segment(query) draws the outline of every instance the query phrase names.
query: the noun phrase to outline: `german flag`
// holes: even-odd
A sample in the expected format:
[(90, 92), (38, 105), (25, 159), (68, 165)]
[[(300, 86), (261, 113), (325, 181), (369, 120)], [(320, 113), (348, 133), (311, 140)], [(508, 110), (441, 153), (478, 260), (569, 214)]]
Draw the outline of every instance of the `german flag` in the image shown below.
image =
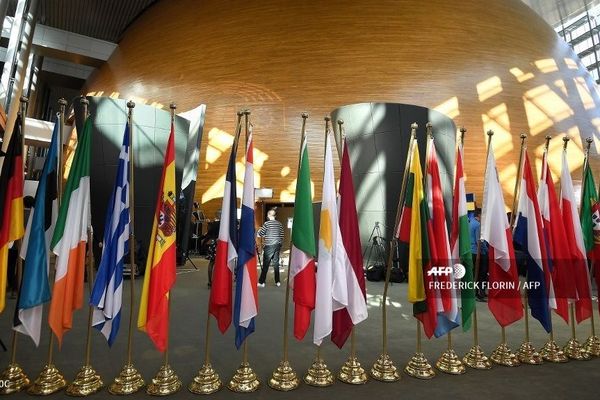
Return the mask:
[(5, 154), (3, 154), (4, 160), (0, 177), (0, 213), (2, 213), (0, 223), (0, 313), (5, 309), (5, 302), (7, 279), (8, 251), (13, 241), (23, 238), (24, 230), (23, 189), (24, 182), (23, 177), (23, 160), (22, 156), (23, 142), (21, 127), (22, 123), (21, 116), (18, 116), (13, 133), (12, 134)]
[(150, 241), (138, 318), (138, 328), (146, 332), (158, 350), (162, 352), (166, 351), (168, 340), (169, 316), (169, 293), (176, 280), (176, 214), (174, 136), (174, 128), (172, 123), (167, 146), (154, 219)]

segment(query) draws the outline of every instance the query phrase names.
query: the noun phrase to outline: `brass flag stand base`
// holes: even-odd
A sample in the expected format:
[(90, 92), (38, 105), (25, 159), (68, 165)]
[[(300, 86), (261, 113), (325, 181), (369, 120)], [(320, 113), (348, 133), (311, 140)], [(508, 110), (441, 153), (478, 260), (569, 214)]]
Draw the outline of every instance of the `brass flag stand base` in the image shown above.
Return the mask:
[(287, 360), (283, 360), (273, 372), (272, 376), (268, 382), (269, 387), (276, 390), (283, 391), (290, 391), (296, 389), (299, 385), (300, 382), (295, 371), (293, 369), (290, 364)]
[(203, 365), (199, 371), (197, 376), (193, 380), (188, 387), (189, 391), (196, 394), (211, 394), (216, 392), (220, 390), (222, 386), (222, 382), (219, 376), (216, 372), (212, 367), (210, 363)]
[(553, 339), (552, 331), (548, 342), (544, 345), (540, 351), (540, 354), (545, 361), (556, 363), (565, 363), (569, 361), (568, 357), (565, 354), (556, 343)]
[(30, 385), (30, 380), (18, 363), (10, 363), (4, 371), (0, 375), (0, 382), (3, 382), (3, 384), (0, 388), (0, 394), (9, 394), (18, 392), (22, 390)]
[(492, 368), (491, 362), (485, 354), (479, 345), (473, 345), (467, 353), (463, 358), (463, 363), (467, 366), (474, 369), (483, 370), (488, 370)]
[(450, 330), (447, 334), (448, 345), (447, 349), (440, 357), (435, 364), (437, 369), (443, 372), (448, 374), (459, 375), (466, 373), (466, 368), (454, 350), (452, 346), (452, 334)]
[(510, 367), (515, 367), (520, 365), (520, 362), (512, 351), (507, 345), (507, 344), (503, 342), (493, 351), (490, 358), (495, 363), (499, 365)]
[(90, 365), (83, 365), (75, 379), (67, 388), (66, 391), (67, 395), (83, 397), (94, 393), (101, 389), (104, 385), (100, 377)]
[(157, 396), (164, 396), (173, 394), (179, 391), (182, 385), (182, 384), (175, 372), (167, 362), (160, 369), (157, 374), (148, 385), (146, 390), (147, 394)]
[(350, 356), (347, 360), (342, 366), (338, 374), (337, 378), (342, 382), (349, 384), (359, 385), (367, 383), (368, 377), (364, 369), (361, 365), (357, 358)]
[(538, 353), (533, 345), (528, 341), (524, 341), (521, 345), (517, 353), (517, 357), (520, 362), (525, 364), (534, 365), (539, 365), (543, 364), (543, 360), (542, 356)]
[(565, 354), (568, 358), (581, 361), (584, 360), (591, 360), (591, 355), (585, 351), (579, 342), (576, 338), (571, 338), (564, 347), (563, 350)]
[(320, 358), (319, 354), (318, 354), (311, 366), (308, 370), (307, 374), (304, 378), (304, 382), (311, 386), (318, 387), (324, 387), (331, 386), (334, 382), (334, 377), (332, 373), (328, 368), (323, 359)]
[(495, 363), (499, 365), (510, 367), (515, 367), (520, 365), (520, 362), (517, 357), (508, 346), (506, 343), (506, 336), (505, 327), (502, 327), (501, 331), (502, 333), (502, 341), (500, 345), (493, 351), (490, 358)]
[(416, 322), (417, 332), (417, 341), (416, 352), (410, 360), (404, 370), (404, 372), (410, 376), (420, 379), (431, 379), (435, 376), (435, 372), (422, 352), (421, 347), (421, 331), (420, 322), (417, 318)]
[(436, 368), (443, 372), (448, 374), (459, 375), (466, 373), (466, 369), (464, 365), (456, 353), (453, 349), (447, 349), (440, 357), (435, 364)]
[(381, 354), (374, 364), (370, 372), (371, 377), (376, 380), (384, 382), (395, 382), (400, 380), (400, 375), (397, 369), (388, 354)]
[(116, 395), (127, 395), (135, 393), (141, 389), (145, 384), (145, 383), (141, 375), (132, 364), (126, 364), (122, 369), (119, 375), (115, 378), (113, 382), (108, 389), (109, 393)]
[(32, 385), (28, 388), (28, 393), (34, 395), (50, 395), (66, 387), (67, 383), (62, 375), (55, 366), (54, 364), (47, 364)]
[(230, 391), (241, 393), (248, 393), (256, 391), (259, 387), (260, 383), (256, 375), (250, 366), (249, 362), (243, 362), (240, 366), (236, 371), (236, 372), (227, 386)]
[(587, 340), (584, 345), (584, 348), (585, 352), (595, 357), (600, 357), (600, 338), (595, 335), (591, 335)]
[(421, 379), (431, 379), (435, 377), (435, 373), (431, 366), (428, 362), (423, 353), (418, 352), (411, 358), (404, 370), (404, 372), (410, 376)]

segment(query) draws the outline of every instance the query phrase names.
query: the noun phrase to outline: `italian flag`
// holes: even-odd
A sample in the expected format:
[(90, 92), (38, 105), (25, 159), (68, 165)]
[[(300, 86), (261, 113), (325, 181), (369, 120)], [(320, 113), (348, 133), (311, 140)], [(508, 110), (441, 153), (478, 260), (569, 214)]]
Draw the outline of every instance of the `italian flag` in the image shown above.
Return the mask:
[(50, 247), (56, 255), (56, 268), (55, 279), (49, 313), (49, 324), (61, 345), (64, 333), (72, 327), (72, 315), (74, 311), (82, 307), (83, 301), (84, 277), (86, 254), (87, 231), (91, 226), (90, 193), (90, 166), (91, 132), (92, 125), (91, 118), (87, 118), (79, 139), (64, 191), (55, 229)]
[(456, 263), (460, 262), (465, 267), (465, 274), (461, 280), (467, 283), (460, 293), (461, 301), (461, 313), (463, 329), (465, 331), (469, 330), (472, 320), (471, 316), (475, 307), (475, 291), (473, 286), (468, 283), (474, 281), (474, 275), (472, 257), (470, 245), (471, 241), (467, 213), (465, 179), (463, 169), (463, 150), (462, 145), (459, 145), (456, 156), (456, 164), (452, 213), (452, 217), (451, 240), (450, 239), (452, 261)]
[(316, 254), (316, 247), (314, 233), (313, 211), (311, 193), (310, 171), (306, 136), (302, 144), (297, 182), (296, 186), (292, 235), (292, 241), (289, 284), (293, 289), (293, 300), (295, 305), (294, 318), (294, 336), (299, 340), (303, 339), (310, 325), (311, 312), (315, 307), (316, 286), (315, 265), (314, 258)]

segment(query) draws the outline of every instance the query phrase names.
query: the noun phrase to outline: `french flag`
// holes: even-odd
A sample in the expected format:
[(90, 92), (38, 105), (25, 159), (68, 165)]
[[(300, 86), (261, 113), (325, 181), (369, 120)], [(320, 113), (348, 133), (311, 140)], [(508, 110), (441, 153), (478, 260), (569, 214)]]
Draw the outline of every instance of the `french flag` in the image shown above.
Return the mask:
[(224, 333), (231, 323), (232, 309), (232, 280), (237, 254), (237, 206), (235, 165), (239, 133), (239, 129), (233, 144), (227, 170), (225, 183), (216, 253), (209, 303), (209, 313), (216, 318), (219, 330)]
[(520, 186), (520, 193), (517, 213), (518, 217), (516, 226), (513, 235), (514, 242), (520, 245), (522, 249), (527, 255), (527, 281), (529, 285), (528, 293), (528, 302), (533, 317), (539, 321), (547, 332), (552, 331), (550, 314), (549, 295), (546, 278), (549, 273), (547, 251), (542, 224), (542, 219), (536, 195), (534, 181), (527, 152), (525, 153)]
[(236, 272), (236, 287), (234, 309), (234, 325), (236, 329), (235, 340), (236, 348), (240, 348), (247, 336), (255, 331), (255, 317), (258, 312), (257, 271), (257, 261), (255, 237), (254, 192), (253, 143), (251, 125), (247, 142), (246, 160), (239, 235), (238, 261)]

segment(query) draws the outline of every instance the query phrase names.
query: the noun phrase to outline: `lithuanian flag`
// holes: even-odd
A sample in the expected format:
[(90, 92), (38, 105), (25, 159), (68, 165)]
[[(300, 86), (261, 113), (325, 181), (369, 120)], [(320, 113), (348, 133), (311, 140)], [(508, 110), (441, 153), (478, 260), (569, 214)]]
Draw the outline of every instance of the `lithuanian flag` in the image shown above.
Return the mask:
[(138, 328), (146, 332), (158, 350), (162, 352), (166, 350), (168, 341), (169, 313), (169, 293), (176, 280), (176, 210), (174, 136), (174, 128), (172, 123), (168, 141), (163, 169), (159, 189), (145, 272), (143, 287), (138, 316)]
[(415, 138), (409, 151), (409, 156), (411, 160), (401, 218), (397, 233), (401, 254), (400, 260), (408, 260), (408, 301), (413, 303), (413, 315), (423, 323), (424, 331), (429, 338), (433, 335), (437, 322), (436, 303), (432, 289), (429, 284), (433, 278), (426, 273), (431, 267), (431, 262), (427, 222), (429, 218), (428, 206), (423, 186), (423, 178), (419, 153), (416, 139)]
[(13, 241), (23, 238), (24, 230), (23, 189), (23, 166), (22, 153), (23, 141), (21, 129), (21, 117), (19, 116), (16, 122), (14, 130), (7, 148), (0, 176), (0, 213), (2, 213), (0, 221), (0, 312), (4, 311), (5, 303), (7, 280), (8, 250)]

